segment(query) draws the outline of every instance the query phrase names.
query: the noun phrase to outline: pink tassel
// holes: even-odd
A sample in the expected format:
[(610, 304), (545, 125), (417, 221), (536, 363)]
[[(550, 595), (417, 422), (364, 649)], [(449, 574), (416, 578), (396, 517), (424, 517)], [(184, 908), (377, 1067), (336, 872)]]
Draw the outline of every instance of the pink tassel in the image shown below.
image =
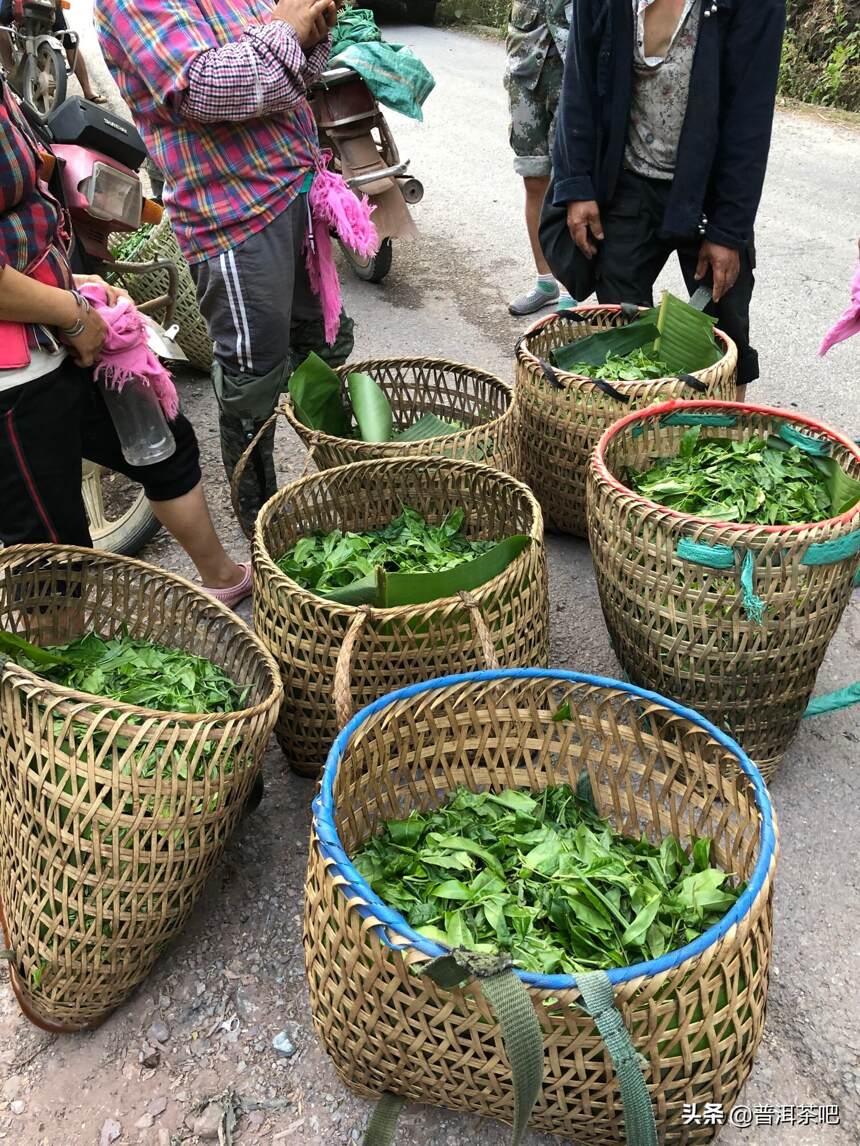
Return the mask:
[(328, 346), (333, 344), (339, 331), (342, 306), (341, 288), (334, 260), (331, 238), (328, 227), (315, 219), (313, 226), (313, 244), (306, 238), (305, 251), (306, 262), (311, 288), (320, 299), (324, 322), (324, 335)]
[(344, 244), (364, 258), (372, 256), (379, 249), (379, 237), (371, 220), (371, 216), (376, 207), (364, 196), (358, 196), (349, 188), (342, 177), (327, 168), (332, 155), (325, 151), (317, 168), (309, 194), (313, 217), (335, 232)]

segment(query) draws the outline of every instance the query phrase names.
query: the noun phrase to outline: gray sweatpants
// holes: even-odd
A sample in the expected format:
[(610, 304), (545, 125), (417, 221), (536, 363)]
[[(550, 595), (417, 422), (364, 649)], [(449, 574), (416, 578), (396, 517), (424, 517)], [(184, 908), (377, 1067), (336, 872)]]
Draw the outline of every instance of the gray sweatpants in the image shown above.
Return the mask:
[[(313, 350), (332, 365), (342, 365), (353, 349), (352, 320), (342, 313), (340, 330), (333, 346), (325, 344), (321, 306), (308, 281), (303, 248), (308, 224), (306, 195), (300, 195), (273, 222), (241, 244), (191, 268), (196, 285), (198, 302), (214, 344), (213, 385), (219, 404), (222, 455), (228, 477), (256, 431), (271, 414), (295, 367)], [(262, 505), (276, 491), (272, 432), (262, 440), (244, 474), (238, 491), (244, 526), (250, 526)]]

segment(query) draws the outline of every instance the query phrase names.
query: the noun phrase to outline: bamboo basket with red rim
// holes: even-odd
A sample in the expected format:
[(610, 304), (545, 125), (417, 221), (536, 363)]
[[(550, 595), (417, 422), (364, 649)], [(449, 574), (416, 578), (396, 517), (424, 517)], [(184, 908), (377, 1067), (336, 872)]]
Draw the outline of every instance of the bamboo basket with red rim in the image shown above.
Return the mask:
[(586, 474), (591, 453), (605, 429), (628, 412), (674, 398), (695, 397), (732, 400), (735, 396), (738, 351), (733, 341), (717, 329), (715, 336), (726, 352), (715, 365), (691, 374), (644, 381), (610, 383), (577, 375), (550, 366), (550, 351), (608, 328), (623, 325), (635, 317), (638, 309), (615, 305), (577, 306), (540, 319), (519, 341), (516, 351), (517, 366), (515, 391), (518, 413), (521, 474), (539, 499), (548, 528), (584, 537), (586, 533)]
[(602, 606), (616, 655), (631, 680), (695, 708), (735, 737), (769, 780), (773, 776), (803, 717), (829, 644), (848, 603), (860, 557), (860, 503), (836, 517), (815, 524), (767, 525), (716, 522), (663, 507), (626, 487), (627, 469), (647, 469), (650, 458), (677, 456), (682, 435), (693, 424), (701, 424), (709, 436), (739, 440), (774, 434), (814, 455), (831, 457), (851, 478), (860, 479), (860, 448), (843, 434), (804, 414), (740, 403), (672, 402), (626, 416), (604, 432), (593, 456), (588, 473), (588, 533)]

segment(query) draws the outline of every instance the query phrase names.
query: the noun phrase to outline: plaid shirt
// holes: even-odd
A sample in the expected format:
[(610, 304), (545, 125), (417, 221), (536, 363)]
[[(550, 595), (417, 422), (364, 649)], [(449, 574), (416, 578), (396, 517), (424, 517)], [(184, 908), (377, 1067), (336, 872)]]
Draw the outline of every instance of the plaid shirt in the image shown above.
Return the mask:
[(305, 58), (292, 29), (282, 22), (268, 22), (269, 7), (261, 0), (96, 0), (96, 21), (102, 50), (151, 154), (166, 178), (165, 199), (180, 245), (191, 263), (211, 258), (263, 229), (292, 203), (313, 165), (318, 147), (315, 125), (304, 88), (325, 65), (327, 45)]
[[(67, 236), (62, 209), (38, 177), (41, 161), (37, 142), (18, 109), (14, 97), (5, 82), (0, 77), (0, 271), (8, 265), (22, 273), (38, 273), (39, 281), (65, 289), (71, 286), (71, 272), (66, 252)], [(41, 328), (28, 325), (28, 341), (31, 346), (55, 347), (54, 340)]]

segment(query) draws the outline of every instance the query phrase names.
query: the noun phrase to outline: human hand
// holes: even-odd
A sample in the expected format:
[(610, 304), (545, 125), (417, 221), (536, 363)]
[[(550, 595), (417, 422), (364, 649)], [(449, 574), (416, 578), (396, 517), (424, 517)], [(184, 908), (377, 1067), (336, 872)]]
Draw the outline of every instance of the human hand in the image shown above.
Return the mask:
[(78, 365), (84, 367), (93, 365), (105, 341), (107, 333), (107, 325), (95, 309), (80, 306), (75, 303), (74, 316), (69, 324), (69, 329), (79, 321), (83, 322), (83, 330), (73, 337), (60, 333), (61, 341), (71, 348), (73, 358)]
[(109, 307), (114, 306), (122, 298), (132, 301), (130, 296), (127, 291), (120, 287), (115, 286), (109, 283), (97, 275), (74, 275), (73, 278), (77, 288), (85, 284), (101, 286), (104, 289)]
[(705, 240), (701, 245), (695, 275), (696, 282), (704, 279), (709, 269), (712, 274), (712, 295), (715, 303), (729, 292), (737, 280), (740, 269), (740, 258), (738, 250)]
[(286, 22), (294, 29), (303, 50), (307, 53), (323, 40), (337, 20), (337, 8), (334, 0), (277, 0), (271, 18)]
[(590, 259), (597, 253), (597, 249), (590, 239), (590, 233), (597, 241), (602, 241), (604, 237), (598, 204), (594, 200), (569, 202), (567, 206), (567, 225), (572, 238), (578, 247), (586, 257)]

